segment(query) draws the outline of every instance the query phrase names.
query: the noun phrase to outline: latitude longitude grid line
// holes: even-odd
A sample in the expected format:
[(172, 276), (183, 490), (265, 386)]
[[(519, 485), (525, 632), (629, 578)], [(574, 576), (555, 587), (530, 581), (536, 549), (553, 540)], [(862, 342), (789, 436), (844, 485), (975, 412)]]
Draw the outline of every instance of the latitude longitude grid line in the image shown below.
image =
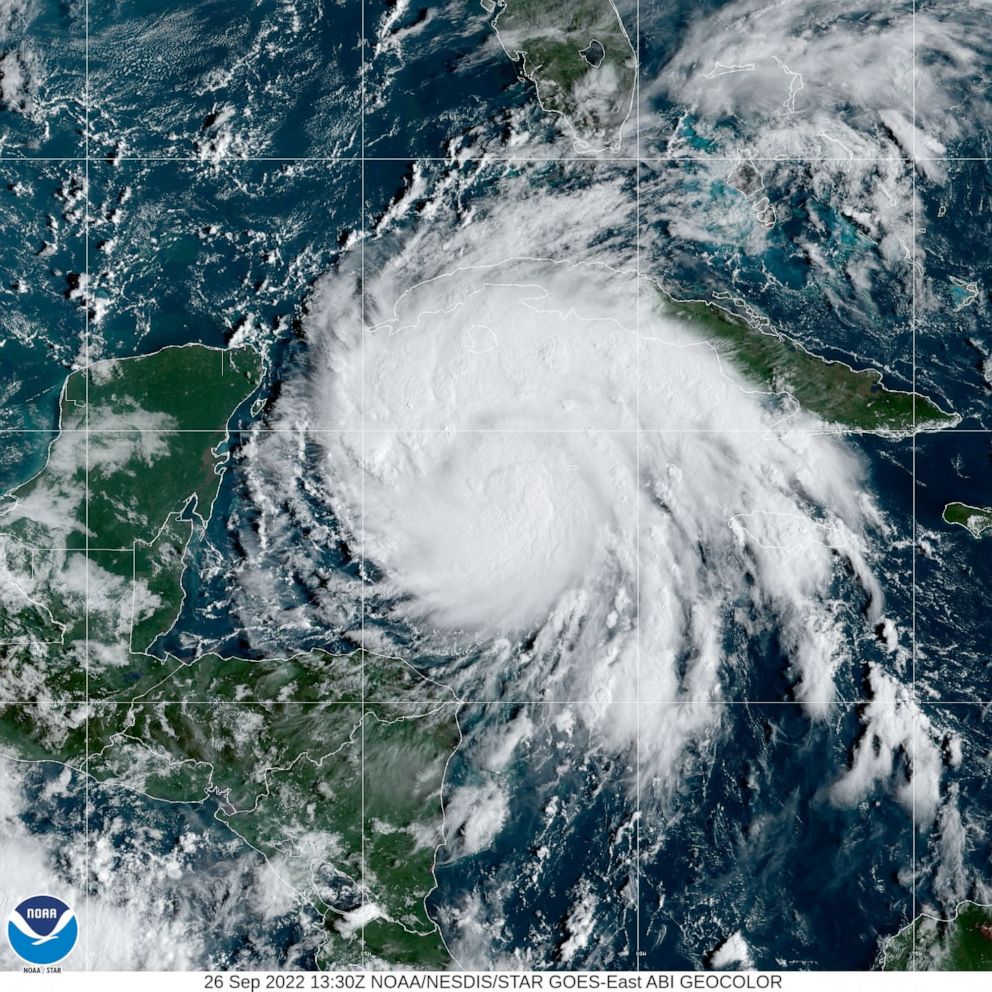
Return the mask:
[[(361, 895), (362, 905), (360, 953), (363, 970), (368, 968), (368, 955), (366, 936), (366, 901), (367, 897), (366, 852), (366, 800), (365, 791), (366, 769), (366, 679), (365, 650), (366, 598), (365, 590), (366, 576), (366, 553), (365, 540), (366, 498), (365, 473), (363, 469), (360, 484), (360, 511), (361, 531), (359, 547), (360, 609), (360, 626), (362, 647), (361, 670), (361, 745), (360, 762), (362, 779), (361, 784), (360, 832), (361, 840)], [(360, 272), (361, 286), (359, 315), (361, 386), (361, 451), (362, 465), (366, 465), (366, 404), (365, 400), (366, 362), (366, 331), (365, 327), (366, 299), (366, 159), (366, 78), (367, 74), (365, 0), (361, 0), (360, 25), (361, 59), (360, 63), (361, 111), (360, 144), (361, 155), (360, 174)]]
[[(366, 237), (365, 214), (365, 105), (366, 65), (365, 0), (360, 0), (360, 63), (359, 70), (360, 92), (359, 220), (360, 228), (360, 279), (359, 314), (361, 389), (364, 398), (365, 370), (364, 312), (365, 308), (365, 245)], [(361, 730), (360, 743), (360, 771), (361, 775), (359, 816), (360, 850), (359, 888), (361, 907), (359, 956), (362, 969), (367, 967), (365, 907), (366, 902), (365, 769), (365, 658), (363, 650), (359, 676), (361, 684), (360, 713)], [(365, 628), (365, 549), (364, 544), (365, 522), (365, 489), (363, 473), (360, 485), (360, 516), (361, 532), (358, 551), (359, 601), (359, 623), (363, 649)], [(363, 466), (365, 462), (365, 438), (364, 431), (365, 403), (362, 399), (361, 457)]]
[[(917, 812), (918, 744), (919, 721), (922, 714), (917, 704), (917, 498), (917, 393), (917, 353), (916, 344), (917, 322), (917, 258), (916, 253), (917, 231), (917, 171), (914, 167), (911, 171), (912, 193), (911, 218), (912, 241), (910, 253), (911, 273), (912, 410), (913, 428), (911, 450), (912, 502), (912, 539), (913, 543), (911, 607), (912, 695), (915, 710), (912, 727), (912, 755), (913, 775), (911, 787), (912, 804), (911, 843), (911, 884), (912, 914), (910, 924), (912, 928), (912, 960), (911, 971), (917, 971)], [(912, 17), (912, 47), (911, 70), (912, 92), (912, 153), (915, 158), (917, 140), (916, 75), (917, 71), (916, 0), (913, 0)]]
[[(433, 708), (470, 706), (485, 707), (549, 706), (559, 708), (574, 706), (589, 708), (632, 707), (709, 707), (718, 708), (744, 706), (777, 707), (803, 709), (809, 706), (858, 709), (870, 704), (881, 709), (901, 710), (905, 707), (898, 702), (885, 702), (875, 697), (823, 700), (761, 699), (683, 700), (647, 699), (588, 700), (584, 699), (482, 699), (463, 697), (455, 699), (428, 701), (428, 706)], [(361, 704), (360, 697), (353, 700), (328, 700), (322, 701), (260, 698), (238, 700), (142, 699), (134, 700), (90, 699), (90, 707), (148, 707), (174, 705), (239, 707), (244, 706), (338, 706), (355, 707)], [(75, 708), (85, 701), (85, 697), (75, 698), (68, 697), (56, 700), (0, 700), (0, 706), (19, 708)], [(950, 707), (975, 707), (985, 709), (992, 707), (992, 700), (954, 700), (932, 699), (926, 702), (926, 706), (938, 709)], [(408, 706), (417, 705), (419, 700), (367, 697), (367, 703), (377, 705)]]
[[(620, 427), (616, 426), (536, 427), (511, 426), (486, 428), (466, 427), (415, 427), (397, 426), (364, 428), (365, 434), (382, 435), (402, 434), (417, 435), (495, 434), (567, 435), (572, 434), (625, 435), (694, 435), (698, 434), (751, 435), (774, 437), (793, 434), (832, 437), (873, 437), (897, 443), (910, 441), (909, 431), (893, 431), (889, 433), (880, 430), (837, 427), (788, 427), (781, 424), (772, 424), (766, 427)], [(349, 435), (360, 435), (364, 429), (359, 426), (341, 427), (273, 428), (140, 428), (8, 428), (0, 427), (0, 434), (44, 435), (54, 442), (61, 435), (150, 435), (161, 438), (184, 434), (227, 434), (223, 440), (249, 438), (262, 434), (283, 435), (294, 437)], [(937, 427), (920, 432), (928, 436), (968, 434), (991, 435), (992, 428)]]
[[(91, 870), (90, 855), (92, 844), (90, 816), (90, 699), (90, 594), (89, 583), (90, 567), (85, 569), (84, 648), (86, 711), (84, 733), (85, 765), (87, 772), (84, 778), (84, 843), (85, 847), (84, 868), (84, 902), (87, 921), (84, 962), (86, 971), (91, 971), (91, 951), (90, 874)], [(90, 80), (89, 57), (89, 0), (84, 0), (85, 47), (84, 52), (84, 144), (85, 154), (84, 177), (84, 276), (88, 293), (89, 289), (90, 196), (89, 177), (90, 154), (89, 143)], [(90, 470), (89, 431), (90, 333), (90, 307), (84, 298), (84, 385), (85, 407), (84, 416), (85, 432), (85, 499), (84, 518), (86, 523), (85, 544), (87, 562), (90, 554), (89, 534)]]
[[(899, 702), (888, 703), (875, 697), (816, 699), (805, 700), (780, 698), (776, 699), (747, 698), (737, 699), (655, 699), (650, 697), (609, 699), (504, 697), (500, 698), (482, 698), (471, 696), (430, 700), (380, 697), (366, 694), (366, 701), (377, 705), (438, 707), (445, 706), (511, 707), (518, 706), (535, 706), (606, 708), (615, 706), (670, 707), (696, 707), (777, 706), (800, 709), (814, 707), (856, 708), (871, 704), (884, 708), (904, 709)], [(361, 694), (352, 699), (316, 700), (261, 697), (237, 699), (139, 698), (134, 699), (90, 698), (91, 707), (148, 707), (174, 705), (239, 707), (276, 706), (318, 707), (323, 706), (361, 706)], [(85, 701), (85, 696), (77, 697), (68, 692), (63, 698), (43, 700), (33, 699), (0, 699), (0, 706), (24, 708), (57, 708), (74, 707)], [(927, 706), (942, 707), (953, 706), (992, 707), (992, 700), (946, 700), (934, 699), (927, 702)]]
[(83, 156), (20, 157), (0, 156), (0, 167), (13, 165), (91, 163), (112, 168), (121, 163), (189, 164), (202, 166), (206, 170), (240, 164), (257, 163), (401, 163), (426, 162), (456, 165), (550, 164), (557, 163), (602, 164), (624, 164), (635, 167), (638, 163), (722, 162), (735, 163), (743, 161), (786, 164), (819, 163), (837, 162), (842, 163), (860, 162), (865, 163), (898, 162), (911, 167), (920, 162), (948, 163), (963, 162), (992, 163), (992, 156), (921, 156), (914, 158), (907, 156), (792, 156), (780, 157), (747, 155), (742, 153), (736, 155), (678, 156), (674, 155), (610, 156), (581, 155), (504, 157), (491, 155), (449, 157), (420, 155), (396, 156), (352, 156), (340, 155), (318, 156), (220, 156), (206, 160), (196, 156), (104, 156), (87, 158)]
[(635, 529), (635, 601), (634, 618), (636, 635), (635, 644), (635, 818), (634, 833), (635, 883), (634, 887), (635, 903), (635, 971), (640, 972), (642, 923), (641, 918), (641, 853), (640, 849), (641, 807), (640, 769), (641, 763), (641, 635), (640, 612), (641, 602), (640, 565), (641, 530), (640, 523), (641, 457), (641, 380), (642, 376), (640, 318), (641, 294), (641, 178), (643, 170), (640, 160), (641, 150), (640, 107), (641, 47), (640, 0), (636, 0), (635, 15), (635, 152), (638, 160), (635, 166), (635, 363), (636, 370), (635, 397), (636, 422), (634, 523)]

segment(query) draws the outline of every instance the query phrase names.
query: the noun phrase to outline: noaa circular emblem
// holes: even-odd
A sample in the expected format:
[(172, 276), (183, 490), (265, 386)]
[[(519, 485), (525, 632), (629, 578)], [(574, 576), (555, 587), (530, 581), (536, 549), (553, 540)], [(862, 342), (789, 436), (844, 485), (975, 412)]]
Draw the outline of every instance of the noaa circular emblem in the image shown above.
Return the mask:
[(47, 895), (39, 895), (28, 898), (16, 906), (9, 916), (7, 932), (10, 946), (19, 957), (31, 964), (38, 965), (50, 965), (62, 960), (72, 951), (78, 936), (78, 923), (72, 909), (60, 899)]

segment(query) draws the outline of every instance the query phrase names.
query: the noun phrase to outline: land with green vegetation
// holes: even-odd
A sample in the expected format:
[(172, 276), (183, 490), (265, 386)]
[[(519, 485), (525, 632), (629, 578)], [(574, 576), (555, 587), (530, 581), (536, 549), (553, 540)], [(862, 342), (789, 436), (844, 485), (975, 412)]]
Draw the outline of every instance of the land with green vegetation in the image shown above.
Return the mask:
[(211, 804), (217, 818), (266, 858), (273, 870), (324, 923), (320, 965), (331, 967), (375, 963), (441, 967), (449, 960), (438, 930), (423, 903), (434, 884), (434, 854), (442, 839), (441, 789), (445, 767), (460, 738), (453, 694), (400, 661), (360, 652), (339, 656), (317, 651), (288, 658), (255, 660), (207, 655), (185, 663), (154, 646), (179, 617), (188, 548), (203, 536), (228, 457), (228, 420), (258, 387), (262, 363), (251, 349), (169, 348), (147, 357), (99, 363), (68, 378), (61, 397), (61, 429), (42, 472), (11, 493), (0, 512), (0, 698), (24, 702), (0, 706), (0, 750), (19, 759), (62, 762), (103, 782), (162, 801)]
[(943, 519), (946, 523), (960, 526), (966, 528), (976, 539), (992, 534), (992, 507), (978, 507), (959, 502), (949, 502), (943, 510)]
[(924, 914), (889, 940), (883, 949), (885, 969), (895, 971), (992, 971), (992, 908), (965, 901), (950, 920), (939, 920)]
[(535, 85), (542, 108), (563, 116), (570, 124), (579, 142), (595, 148), (618, 147), (622, 128), (631, 111), (636, 81), (636, 55), (612, 0), (498, 0), (486, 7), (496, 11), (493, 23), (503, 47), (511, 59), (521, 64), (521, 74)]
[(204, 531), (227, 459), (227, 421), (258, 385), (262, 361), (252, 349), (221, 350), (196, 346), (167, 348), (146, 357), (99, 362), (68, 377), (60, 399), (60, 432), (50, 445), (45, 469), (7, 496), (0, 508), (0, 558), (3, 586), (31, 609), (9, 611), (7, 622), (13, 629), (0, 655), (0, 683), (8, 700), (60, 701), (78, 698), (88, 689), (91, 698), (110, 696), (133, 681), (132, 661), (175, 621), (182, 603), (182, 576), (187, 545)]
[(824, 359), (766, 325), (761, 326), (722, 306), (708, 301), (679, 301), (659, 290), (659, 306), (664, 316), (686, 319), (695, 333), (706, 339), (733, 366), (754, 383), (770, 392), (790, 395), (800, 407), (818, 416), (827, 423), (860, 432), (901, 434), (938, 429), (956, 424), (959, 419), (919, 393), (889, 389), (883, 385), (881, 373), (872, 369), (854, 369), (841, 362)]

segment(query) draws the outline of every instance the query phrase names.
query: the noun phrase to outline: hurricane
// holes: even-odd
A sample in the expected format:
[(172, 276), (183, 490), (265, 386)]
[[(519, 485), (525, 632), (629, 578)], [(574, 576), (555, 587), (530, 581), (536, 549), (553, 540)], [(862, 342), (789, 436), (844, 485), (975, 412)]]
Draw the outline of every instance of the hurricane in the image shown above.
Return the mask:
[[(741, 374), (697, 327), (690, 302), (674, 298), (621, 230), (606, 238), (590, 218), (632, 216), (631, 188), (624, 179), (537, 189), (524, 178), (503, 177), (500, 196), (476, 200), (457, 233), (438, 219), (451, 206), (439, 195), (414, 223), (393, 227), (401, 196), (357, 257), (319, 282), (305, 320), (308, 366), (274, 404), (271, 434), (253, 439), (252, 463), (260, 493), (276, 478), (297, 477), (334, 525), (323, 533), (362, 562), (360, 574), (331, 588), (352, 598), (348, 635), (368, 647), (423, 664), (473, 706), (521, 707), (515, 718), (471, 721), (463, 751), (476, 771), (447, 794), (448, 840), (455, 861), (484, 850), (507, 825), (512, 794), (504, 779), (517, 757), (549, 737), (581, 735), (604, 761), (616, 761), (632, 830), (644, 818), (645, 857), (658, 856), (666, 819), (678, 814), (685, 782), (709, 750), (729, 746), (728, 713), (775, 682), (811, 725), (831, 725), (866, 693), (871, 700), (847, 740), (851, 761), (838, 761), (820, 785), (823, 802), (852, 811), (881, 788), (923, 828), (937, 816), (941, 771), (939, 729), (913, 734), (919, 712), (908, 686), (908, 645), (886, 610), (886, 590), (877, 570), (878, 550), (896, 531), (873, 495), (867, 464), (847, 432), (801, 409), (787, 389), (762, 389)], [(474, 963), (495, 960), (473, 943), (478, 911), (466, 907), (451, 925)], [(623, 870), (636, 875), (638, 854), (630, 854)]]

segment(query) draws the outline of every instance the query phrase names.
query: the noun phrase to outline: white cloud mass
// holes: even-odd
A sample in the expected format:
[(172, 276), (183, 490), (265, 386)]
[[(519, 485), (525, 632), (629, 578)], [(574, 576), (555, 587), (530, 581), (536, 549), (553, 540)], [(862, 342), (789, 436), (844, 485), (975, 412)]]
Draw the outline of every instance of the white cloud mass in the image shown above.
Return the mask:
[[(473, 658), (454, 677), (469, 698), (581, 700), (595, 704), (579, 710), (617, 749), (631, 748), (636, 734), (634, 709), (609, 705), (634, 700), (681, 703), (641, 738), (641, 777), (650, 787), (670, 791), (687, 743), (714, 733), (731, 675), (744, 664), (755, 616), (774, 633), (785, 654), (796, 697), (813, 719), (825, 717), (838, 697), (836, 675), (884, 619), (884, 594), (872, 568), (872, 542), (889, 528), (866, 488), (864, 463), (849, 443), (785, 399), (757, 388), (728, 366), (645, 277), (638, 280), (632, 250), (620, 234), (604, 234), (602, 218), (622, 218), (629, 209), (628, 190), (605, 175), (593, 185), (548, 190), (507, 179), (498, 204), (464, 210), (458, 223), (444, 213), (443, 186), (418, 224), (381, 231), (366, 247), (364, 312), (357, 273), (346, 262), (317, 285), (305, 326), (313, 358), (306, 377), (285, 384), (273, 423), (302, 440), (258, 438), (252, 448), (255, 491), (271, 488), (266, 479), (299, 477), (309, 428), (320, 456), (306, 490), (327, 503), (343, 540), (377, 570), (368, 591), (380, 615), (414, 630), (422, 652)], [(367, 623), (366, 644), (389, 648), (389, 627)], [(267, 513), (257, 530), (268, 536), (279, 523)]]

